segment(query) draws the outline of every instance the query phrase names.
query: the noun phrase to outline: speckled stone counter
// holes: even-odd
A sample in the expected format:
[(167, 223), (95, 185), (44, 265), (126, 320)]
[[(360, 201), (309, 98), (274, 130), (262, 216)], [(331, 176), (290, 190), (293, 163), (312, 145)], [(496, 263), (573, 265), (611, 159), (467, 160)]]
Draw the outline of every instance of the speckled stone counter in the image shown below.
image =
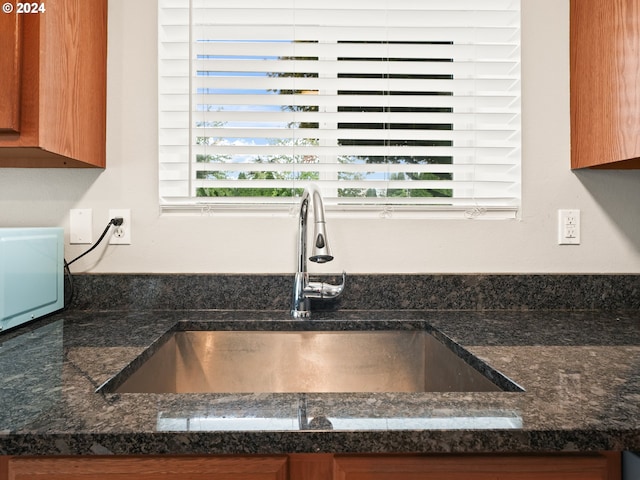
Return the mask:
[[(284, 308), (279, 310), (104, 309), (72, 309), (0, 336), (0, 455), (241, 453), (352, 452), (510, 452), (640, 450), (640, 311), (635, 308), (639, 294), (631, 287), (630, 308), (622, 310), (510, 310), (346, 309), (317, 313), (309, 322), (291, 321)], [(96, 393), (96, 389), (131, 362), (170, 329), (309, 329), (416, 329), (432, 327), (524, 388), (525, 392), (330, 394), (197, 394), (138, 394)], [(333, 430), (301, 429), (298, 419), (303, 399), (307, 418), (326, 417), (333, 420)]]

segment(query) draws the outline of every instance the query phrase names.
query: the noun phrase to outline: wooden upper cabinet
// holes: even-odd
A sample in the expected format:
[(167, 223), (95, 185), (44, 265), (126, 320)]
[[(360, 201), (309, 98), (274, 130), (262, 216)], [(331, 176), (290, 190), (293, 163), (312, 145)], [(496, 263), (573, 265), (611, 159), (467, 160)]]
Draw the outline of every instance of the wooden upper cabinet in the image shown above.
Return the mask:
[(107, 0), (48, 0), (42, 3), (47, 11), (36, 13), (0, 13), (0, 68), (2, 72), (0, 80), (0, 167), (105, 167), (106, 135), (106, 64), (107, 42)]
[(640, 168), (640, 0), (571, 0), (570, 9), (571, 139), (572, 168), (592, 167), (597, 168)]
[(21, 42), (22, 38), (21, 25), (21, 16), (17, 15), (3, 14), (0, 18), (0, 60), (0, 104), (0, 132), (13, 133), (18, 133), (20, 129), (20, 81), (21, 59)]

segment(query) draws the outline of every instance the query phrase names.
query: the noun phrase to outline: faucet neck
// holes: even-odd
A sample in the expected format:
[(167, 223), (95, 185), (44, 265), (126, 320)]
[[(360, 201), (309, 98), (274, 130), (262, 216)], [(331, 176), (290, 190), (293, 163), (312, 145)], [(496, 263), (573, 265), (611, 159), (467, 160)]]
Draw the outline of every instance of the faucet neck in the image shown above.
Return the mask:
[(298, 227), (297, 255), (298, 255), (297, 271), (302, 273), (307, 272), (307, 265), (306, 261), (307, 253), (307, 238), (308, 212), (310, 205), (310, 197), (308, 189), (305, 190), (301, 199), (299, 208)]

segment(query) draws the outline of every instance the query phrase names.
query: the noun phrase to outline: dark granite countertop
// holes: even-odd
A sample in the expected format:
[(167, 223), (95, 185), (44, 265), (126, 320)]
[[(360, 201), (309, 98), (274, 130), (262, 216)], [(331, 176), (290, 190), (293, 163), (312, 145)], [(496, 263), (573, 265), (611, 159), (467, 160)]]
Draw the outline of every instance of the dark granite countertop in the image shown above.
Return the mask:
[[(640, 310), (532, 311), (343, 310), (316, 314), (309, 322), (293, 321), (282, 311), (200, 310), (141, 310), (97, 311), (72, 309), (0, 336), (0, 455), (244, 453), (345, 452), (512, 452), (582, 451), (640, 449)], [(298, 422), (300, 394), (137, 394), (95, 393), (97, 389), (177, 323), (183, 328), (218, 329), (350, 329), (423, 328), (427, 323), (523, 387), (526, 392), (452, 393), (307, 394), (304, 398), (307, 416), (333, 418), (334, 430), (300, 430)]]

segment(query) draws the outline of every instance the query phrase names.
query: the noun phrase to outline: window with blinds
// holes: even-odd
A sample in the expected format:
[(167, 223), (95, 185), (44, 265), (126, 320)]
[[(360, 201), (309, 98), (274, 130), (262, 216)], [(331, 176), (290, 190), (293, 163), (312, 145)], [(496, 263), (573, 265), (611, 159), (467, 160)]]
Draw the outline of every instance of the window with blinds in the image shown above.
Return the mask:
[(209, 0), (159, 0), (159, 145), (161, 203), (165, 209), (203, 205), (252, 206), (290, 204), (308, 182), (319, 184), (327, 204), (345, 208), (403, 209), (462, 212), (467, 216), (499, 211), (504, 216), (514, 216), (520, 204), (520, 0), (325, 0), (316, 3), (309, 0), (237, 0), (226, 4)]

